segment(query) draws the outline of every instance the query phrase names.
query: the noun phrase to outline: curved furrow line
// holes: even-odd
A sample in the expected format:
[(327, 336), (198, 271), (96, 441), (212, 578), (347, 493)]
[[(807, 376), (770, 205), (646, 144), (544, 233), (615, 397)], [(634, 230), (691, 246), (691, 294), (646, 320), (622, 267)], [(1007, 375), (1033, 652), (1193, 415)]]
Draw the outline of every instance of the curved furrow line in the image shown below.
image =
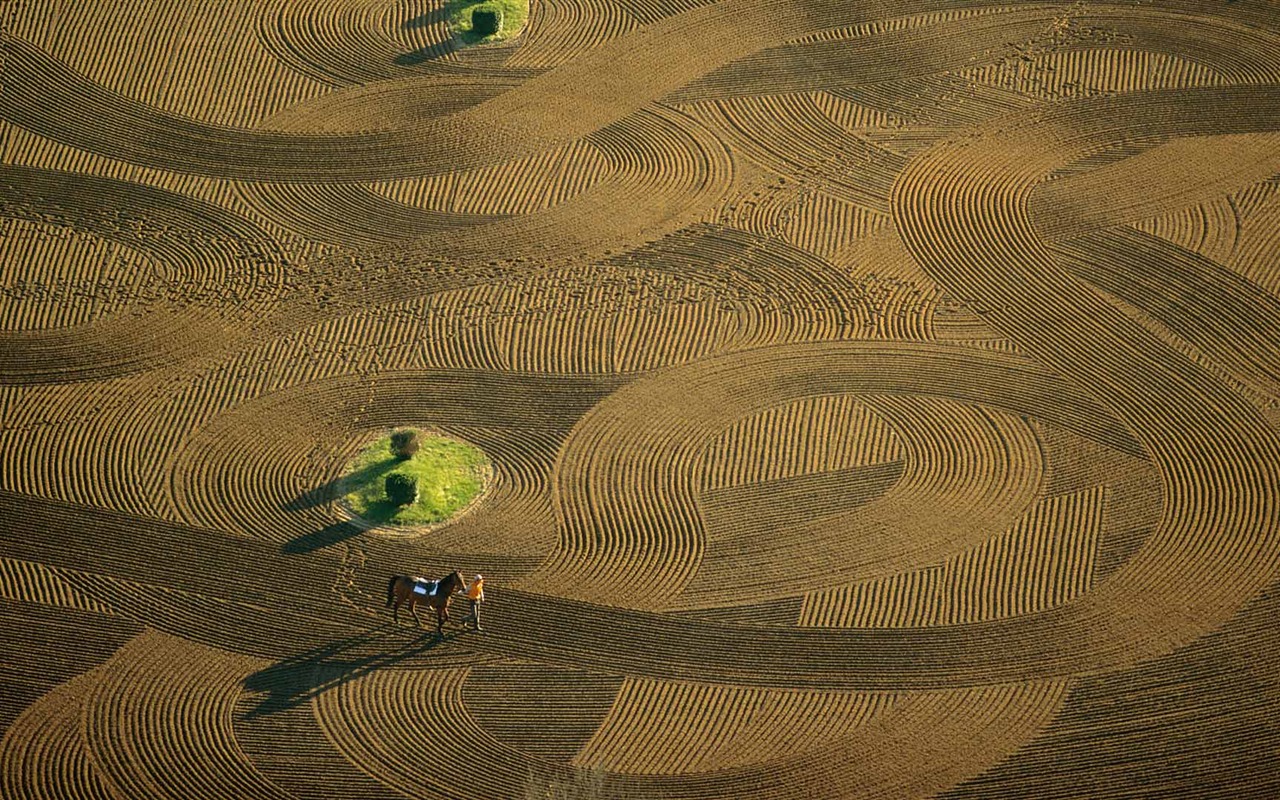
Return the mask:
[[(492, 737), (469, 716), (462, 695), (469, 671), (463, 668), (448, 670), (374, 672), (346, 682), (314, 700), (315, 715), (326, 736), (348, 760), (398, 794), (414, 798), (447, 796), (463, 785), (469, 795), (498, 798), (520, 796), (526, 780), (527, 758)], [(483, 762), (483, 770), (466, 767)], [(468, 780), (458, 780), (460, 770)]]
[[(1037, 235), (1028, 215), (1028, 200), (1037, 181), (1051, 169), (1101, 142), (1143, 135), (1188, 136), (1273, 131), (1280, 92), (1273, 86), (1156, 92), (1066, 105), (1036, 115), (1033, 128), (1022, 120), (1006, 122), (1000, 133), (936, 148), (905, 171), (895, 196), (895, 218), (906, 242), (927, 269), (958, 294), (990, 309), (987, 318), (1041, 361), (1078, 377), (1126, 422), (1150, 452), (1165, 484), (1166, 511), (1143, 547), (1093, 591), (1047, 615), (1028, 616), (1009, 626), (1007, 649), (1021, 653), (1024, 674), (1044, 674), (1077, 665), (1112, 666), (1165, 652), (1216, 627), (1273, 577), (1276, 556), (1275, 491), (1280, 453), (1274, 434), (1260, 414), (1210, 375), (1065, 273)], [(1071, 643), (1088, 631), (1094, 646), (1088, 653), (1072, 652)], [(1231, 115), (1205, 114), (1206, 107), (1230, 109)], [(1053, 624), (1054, 636), (1045, 636), (1045, 624)]]
[(63, 571), (40, 563), (0, 557), (0, 597), (51, 606), (69, 608), (102, 614), (114, 613), (110, 606), (78, 590), (71, 577)]
[(64, 684), (108, 661), (116, 650), (142, 630), (141, 626), (121, 617), (18, 600), (0, 600), (0, 624), (5, 632), (7, 643), (5, 664), (0, 676), (0, 730), (6, 730), (17, 723), (29, 707)]
[[(33, 412), (22, 427), (16, 426), (0, 436), (0, 441), (13, 447), (4, 451), (4, 489), (31, 495), (101, 506), (145, 515), (152, 513), (153, 505), (145, 487), (136, 483), (139, 466), (133, 456), (137, 451), (120, 451), (115, 445), (149, 444), (156, 431), (147, 428), (148, 437), (118, 435), (126, 417), (134, 426), (139, 424), (134, 392), (145, 394), (154, 390), (145, 372), (120, 380), (66, 384), (43, 384), (34, 391), (23, 391), (18, 399)], [(59, 391), (42, 391), (47, 387), (56, 387)]]
[[(440, 649), (418, 645), (396, 657), (407, 667), (462, 665), (484, 656), (529, 659), (600, 672), (681, 681), (720, 682), (761, 687), (888, 690), (991, 685), (1018, 681), (1023, 666), (991, 643), (1001, 641), (1015, 620), (905, 631), (802, 629), (729, 624), (624, 609), (517, 591), (501, 580), (485, 591), (493, 595), (485, 616), (486, 635)], [(6, 557), (42, 561), (69, 569), (87, 569), (121, 576), (132, 599), (111, 596), (115, 590), (100, 581), (93, 586), (94, 596), (140, 615), (150, 624), (169, 626), (170, 604), (192, 602), (180, 612), (198, 619), (191, 626), (174, 630), (197, 641), (212, 634), (212, 646), (277, 658), (354, 635), (367, 628), (367, 617), (327, 603), (308, 606), (306, 626), (290, 612), (260, 610), (294, 603), (298, 586), (322, 585), (334, 575), (332, 560), (317, 552), (305, 559), (279, 559), (277, 548), (248, 540), (233, 540), (217, 533), (156, 522), (142, 530), (135, 519), (95, 509), (73, 508), (20, 497), (22, 504), (40, 526), (90, 525), (102, 534), (92, 542), (65, 542), (55, 549), (15, 537), (4, 543)], [(370, 598), (385, 592), (385, 577), (410, 562), (392, 548), (373, 549), (365, 572), (374, 576), (365, 591)], [(136, 559), (139, 551), (201, 552), (200, 564)], [(220, 561), (240, 564), (240, 580), (230, 582), (201, 568)], [(187, 588), (188, 595), (167, 588), (168, 597), (129, 581), (139, 580)], [(548, 630), (573, 630), (573, 637), (548, 637)], [(0, 494), (5, 506), (14, 505), (11, 497)], [(386, 653), (382, 645), (371, 653)]]
[(984, 85), (1006, 89), (1028, 98), (1051, 101), (1103, 94), (1114, 94), (1147, 90), (1219, 85), (1229, 82), (1217, 71), (1201, 63), (1166, 52), (1157, 51), (1148, 36), (1140, 39), (1143, 49), (1120, 48), (1114, 40), (1104, 49), (1049, 51), (1035, 54), (1030, 60), (1006, 60), (965, 72), (967, 76)]
[[(84, 732), (95, 761), (120, 792), (133, 797), (186, 798), (201, 792), (215, 791), (219, 796), (282, 800), (290, 796), (261, 775), (235, 741), (232, 718), (241, 680), (258, 662), (157, 633), (143, 633), (115, 654), (110, 669), (103, 669), (84, 710)], [(199, 671), (186, 668), (192, 659), (202, 665)]]
[(470, 231), (424, 237), (409, 244), (370, 249), (353, 261), (352, 257), (323, 259), (314, 264), (268, 321), (267, 331), (279, 335), (340, 314), (420, 297), (428, 294), (526, 274), (566, 262), (577, 265), (634, 245), (636, 240), (657, 239), (695, 221), (708, 203), (725, 194), (732, 180), (733, 165), (721, 143), (694, 121), (674, 110), (654, 106), (593, 137), (591, 143), (616, 165), (613, 175), (567, 201), (546, 210), (476, 227)]
[(557, 67), (574, 59), (605, 42), (630, 33), (641, 24), (625, 7), (617, 3), (600, 0), (546, 0), (531, 5), (529, 18), (521, 46), (508, 62), (508, 67), (542, 69)]
[[(231, 537), (216, 530), (198, 529), (90, 508), (78, 508), (27, 497), (18, 499), (40, 530), (69, 530), (56, 544), (24, 540), (17, 531), (0, 544), (6, 558), (41, 562), (55, 568), (86, 596), (115, 610), (119, 616), (216, 649), (268, 658), (291, 656), (328, 643), (346, 641), (370, 628), (370, 610), (381, 614), (387, 575), (420, 564), (437, 573), (478, 566), (452, 557), (428, 559), (399, 544), (369, 548), (377, 575), (357, 574), (365, 582), (363, 607), (340, 601), (352, 588), (336, 585), (349, 565), (343, 554), (316, 549), (299, 555), (283, 554), (275, 544)], [(462, 642), (434, 650), (431, 641), (385, 626), (391, 641), (376, 640), (347, 648), (348, 658), (378, 658), (396, 648), (396, 661), (407, 668), (470, 663), (486, 658)], [(493, 573), (500, 581), (521, 572), (501, 565)], [(234, 565), (234, 575), (209, 570), (210, 563)], [(14, 505), (14, 497), (2, 494), (6, 506)], [(84, 614), (61, 608), (59, 615)], [(46, 622), (45, 638), (55, 626)]]
[(607, 602), (641, 608), (667, 605), (694, 578), (708, 541), (695, 499), (708, 440), (734, 421), (788, 401), (828, 394), (898, 392), (934, 394), (1039, 416), (1130, 451), (1128, 435), (1104, 422), (1106, 416), (1076, 391), (1063, 395), (1065, 386), (1016, 359), (927, 345), (851, 343), (820, 343), (745, 351), (666, 370), (618, 390), (591, 410), (573, 429), (560, 452), (555, 473), (555, 500), (564, 525), (557, 555), (523, 586), (596, 602)]
[(1237, 242), (1245, 225), (1234, 205), (1233, 196), (1223, 196), (1150, 219), (1133, 224), (1129, 227), (1160, 238), (1222, 264), (1228, 264), (1237, 248)]
[(863, 239), (884, 228), (888, 221), (887, 215), (828, 194), (820, 186), (812, 186), (780, 177), (763, 191), (757, 191), (749, 183), (723, 200), (713, 215), (708, 216), (706, 221), (766, 237), (777, 238), (824, 258), (829, 258), (858, 240)]
[(618, 5), (641, 23), (647, 25), (693, 9), (711, 5), (717, 0), (618, 0)]
[(892, 427), (870, 407), (848, 395), (836, 395), (810, 398), (775, 407), (733, 423), (708, 441), (704, 477), (700, 487), (705, 499), (706, 492), (744, 485), (774, 481), (817, 473), (895, 462), (902, 459), (902, 441)]
[(488, 733), (508, 746), (535, 758), (561, 763), (573, 762), (609, 714), (625, 679), (621, 677), (526, 661), (497, 663), (472, 668), (462, 687), (462, 699), (469, 717)]
[[(787, 179), (799, 178), (803, 182), (810, 173), (820, 175), (822, 191), (838, 199), (884, 213), (888, 212), (888, 196), (897, 174), (906, 163), (902, 157), (858, 137), (852, 137), (824, 114), (811, 96), (802, 94), (736, 98), (693, 106), (690, 111), (710, 125), (744, 157)], [(821, 168), (835, 158), (857, 166), (848, 170), (827, 172)]]
[[(1030, 218), (1046, 241), (1065, 241), (1102, 229), (1138, 221), (1209, 201), (1246, 185), (1265, 180), (1280, 172), (1280, 133), (1178, 138), (1117, 163), (1039, 184), (1028, 202)], [(1207, 148), (1212, 148), (1216, 157), (1210, 161), (1200, 158)]]
[[(245, 678), (232, 720), (234, 739), (261, 774), (295, 798), (324, 797), (336, 800), (365, 800), (386, 795), (386, 787), (348, 761), (325, 735), (313, 712), (311, 698), (332, 689), (332, 684), (350, 673), (382, 665), (376, 654), (352, 651), (339, 645), (299, 658), (286, 659)], [(394, 647), (395, 642), (383, 641), (384, 646)]]
[(487, 374), (480, 372), (382, 372), (372, 393), (358, 375), (338, 376), (296, 385), (228, 408), (186, 437), (166, 467), (173, 506), (186, 521), (282, 543), (289, 550), (317, 540), (317, 531), (327, 531), (316, 546), (343, 541), (360, 533), (334, 504), (341, 492), (336, 483), (347, 460), (373, 433), (412, 423), (472, 441), (490, 456), (496, 471), (496, 490), (469, 513), (471, 518), (460, 531), (431, 536), (432, 542), (459, 542), (466, 533), (485, 532), (466, 552), (539, 556), (549, 551), (555, 534), (550, 525), (529, 531), (520, 520), (531, 509), (546, 519), (548, 456), (559, 440), (553, 429), (565, 430), (611, 384), (585, 379)]
[[(144, 625), (149, 629), (229, 653), (240, 653), (262, 658), (272, 658), (311, 646), (317, 636), (345, 637), (356, 630), (356, 625), (367, 623), (367, 618), (356, 616), (347, 608), (309, 613), (298, 613), (294, 595), (280, 587), (269, 587), (275, 596), (257, 594), (275, 607), (263, 607), (250, 602), (224, 599), (229, 590), (213, 590), (219, 594), (204, 594), (91, 573), (64, 570), (83, 592), (96, 601), (113, 606), (122, 618)], [(328, 586), (308, 575), (308, 584), (327, 591)], [(192, 571), (199, 568), (197, 564), (181, 563), (181, 568)]]
[[(1071, 65), (1086, 60), (1142, 59), (1144, 50), (1154, 58), (1168, 54), (1189, 65), (1181, 71), (1187, 80), (1222, 80), (1235, 83), (1274, 81), (1280, 39), (1271, 31), (1215, 16), (1133, 8), (1125, 5), (1091, 4), (1083, 9), (1048, 5), (1025, 7), (989, 7), (964, 18), (929, 16), (885, 28), (855, 28), (833, 38), (795, 41), (766, 48), (731, 62), (695, 80), (664, 98), (667, 102), (684, 103), (772, 94), (829, 90), (833, 87), (871, 85), (968, 69), (978, 81), (1013, 89), (1034, 88), (1037, 94), (1056, 90), (1054, 97), (1096, 88), (1070, 81)], [(1178, 72), (1153, 75), (1144, 69), (1145, 80), (1174, 81), (1184, 79)], [(1132, 89), (1173, 87), (1136, 83), (1123, 88)], [(1116, 90), (1123, 86), (1104, 83), (1095, 90)]]
[(579, 268), (568, 268), (433, 295), (421, 304), (427, 334), (415, 330), (413, 335), (423, 340), (426, 364), (435, 367), (473, 368), (551, 374), (632, 373), (691, 361), (731, 345), (741, 333), (743, 310), (730, 304), (725, 292), (704, 277), (675, 270), (658, 271), (649, 267), (602, 264)]
[[(1026, 505), (1038, 490), (1044, 470), (1038, 445), (1031, 429), (1025, 421), (1011, 414), (924, 397), (867, 396), (862, 400), (894, 430), (903, 445), (905, 465), (902, 488), (929, 495), (944, 507), (957, 503), (960, 514), (993, 513), (998, 518), (1009, 511)], [(989, 508), (985, 512), (968, 505), (980, 496)]]
[[(891, 709), (830, 743), (788, 760), (679, 775), (595, 773), (602, 786), (630, 797), (678, 798), (743, 796), (746, 791), (780, 797), (811, 797), (817, 791), (838, 791), (837, 796), (926, 797), (978, 772), (1009, 753), (1050, 719), (1065, 697), (1065, 682), (922, 695), (898, 702)], [(526, 797), (531, 781), (544, 786), (583, 786), (583, 773), (556, 763), (524, 757), (487, 735), (467, 713), (464, 698), (467, 670), (375, 674), (351, 681), (317, 700), (315, 711), (332, 740), (358, 765), (409, 797), (431, 797), (459, 786), (488, 798)], [(800, 730), (817, 734), (822, 726), (805, 726)], [(770, 745), (756, 741), (754, 746), (767, 753)], [(434, 758), (425, 761), (421, 755), (424, 747)], [(827, 719), (838, 725), (843, 721), (835, 715)], [(890, 727), (901, 735), (885, 737)], [(732, 698), (734, 689), (717, 692)], [(784, 709), (797, 701), (782, 699)], [(921, 776), (919, 764), (930, 765)]]
[(1012, 417), (928, 398), (862, 398), (891, 428), (902, 445), (904, 461), (832, 474), (747, 486), (702, 496), (699, 508), (707, 541), (699, 569), (677, 601), (682, 608), (750, 601), (761, 593), (754, 576), (776, 572), (787, 575), (787, 592), (809, 592), (848, 582), (873, 579), (941, 561), (958, 550), (986, 540), (1012, 524), (1034, 501), (1042, 472), (1038, 448), (1030, 428)]
[(509, 215), (534, 213), (569, 200), (609, 176), (609, 164), (587, 141), (579, 140), (564, 147), (497, 166), (468, 172), (454, 172), (446, 175), (375, 184), (374, 191), (390, 199), (413, 208), (472, 215)]
[[(1238, 238), (1235, 250), (1225, 262), (1240, 274), (1276, 297), (1280, 297), (1280, 275), (1273, 269), (1274, 255), (1280, 245), (1280, 202), (1277, 194), (1271, 197), (1270, 201), (1259, 209), (1245, 221)], [(1273, 179), (1272, 184), (1278, 183)]]
[(803, 596), (772, 598), (762, 602), (729, 606), (681, 610), (666, 612), (675, 616), (718, 624), (756, 626), (773, 626), (792, 627), (797, 625), (803, 603)]
[(1081, 677), (1055, 719), (1013, 757), (941, 797), (956, 800), (1022, 795), (1040, 797), (1123, 797), (1126, 777), (1133, 774), (1135, 753), (1150, 754), (1152, 761), (1164, 761), (1154, 754), (1176, 752), (1188, 759), (1186, 763), (1168, 762), (1147, 786), (1167, 796), (1211, 796), (1237, 791), (1247, 798), (1266, 798), (1278, 784), (1266, 754), (1278, 737), (1269, 712), (1280, 699), (1280, 686), (1276, 681), (1277, 629), (1273, 623), (1280, 598), (1273, 586), (1247, 605), (1227, 625), (1194, 644), (1169, 655), (1121, 671)]
[(524, 573), (554, 549), (557, 523), (551, 498), (550, 479), (554, 455), (561, 438), (550, 432), (522, 430), (518, 428), (474, 430), (463, 428), (457, 432), (461, 438), (477, 444), (493, 458), (494, 474), (479, 506), (430, 533), (430, 548), (442, 554), (458, 553), (522, 565), (519, 569), (504, 568), (503, 573)]
[(883, 110), (867, 106), (829, 90), (824, 90), (814, 93), (814, 102), (826, 117), (840, 127), (851, 132), (864, 132), (871, 129), (889, 127), (902, 124), (901, 120)]
[(420, 75), (385, 80), (338, 89), (317, 97), (293, 104), (261, 122), (259, 128), (301, 135), (366, 133), (374, 131), (394, 131), (416, 126), (442, 123), (445, 118), (478, 105), (520, 85), (519, 80), (512, 77), (483, 73), (439, 76), (426, 81)]
[(29, 706), (5, 732), (0, 741), (0, 761), (5, 767), (0, 773), (0, 791), (7, 797), (41, 800), (117, 800), (121, 795), (96, 763), (89, 751), (82, 724), (83, 707), (92, 695), (101, 673), (92, 671), (56, 688)]
[(368, 186), (336, 184), (255, 184), (244, 189), (255, 208), (281, 226), (317, 241), (359, 247), (413, 242), (420, 239), (465, 240), (485, 233), (474, 230), (515, 216), (541, 212), (568, 201), (609, 178), (611, 170), (606, 161), (586, 142), (578, 143), (499, 166)]
[(689, 103), (826, 90), (840, 86), (881, 83), (962, 69), (990, 59), (990, 53), (1007, 50), (1009, 43), (1034, 38), (1063, 13), (1060, 6), (1030, 4), (1023, 8), (993, 6), (973, 8), (967, 17), (953, 12), (940, 12), (913, 18), (902, 16), (890, 24), (874, 22), (844, 30), (833, 30), (822, 36), (809, 36), (761, 50), (731, 62), (692, 81), (664, 98), (669, 103)]
[(505, 219), (501, 214), (472, 214), (414, 208), (384, 196), (371, 187), (351, 184), (274, 184), (258, 183), (244, 186), (243, 195), (256, 211), (281, 227), (314, 242), (353, 248), (365, 248), (405, 242), (432, 236), (463, 236), (476, 228)]
[[(319, 181), (354, 182), (443, 173), (457, 168), (478, 167), (508, 158), (519, 137), (508, 138), (495, 126), (488, 136), (476, 137), (473, 130), (462, 131), (455, 115), (437, 124), (415, 129), (365, 134), (299, 134), (208, 125), (130, 100), (91, 82), (31, 44), (8, 36), (0, 39), (0, 50), (6, 61), (7, 89), (0, 101), (0, 117), (43, 136), (116, 159), (153, 168), (223, 178), (309, 183)], [(450, 153), (445, 162), (434, 163), (433, 154), (443, 149)], [(546, 147), (527, 144), (519, 150), (530, 154)]]
[[(491, 165), (557, 147), (622, 121), (699, 75), (760, 49), (810, 32), (873, 19), (880, 5), (852, 5), (839, 0), (821, 0), (801, 6), (777, 6), (767, 0), (728, 0), (672, 16), (605, 43), (562, 66), (529, 79), (518, 89), (435, 123), (399, 131), (361, 135), (307, 136), (209, 126), (129, 100), (96, 85), (32, 44), (8, 35), (0, 43), (10, 87), (0, 99), (0, 116), (42, 135), (118, 159), (174, 171), (275, 182), (328, 180), (346, 182), (421, 176)], [(982, 6), (978, 0), (914, 0), (894, 6), (905, 15), (958, 4)], [(600, 92), (581, 92), (589, 84), (606, 88)]]
[(49, 52), (63, 53), (69, 67), (86, 78), (135, 101), (210, 124), (250, 128), (279, 109), (323, 92), (326, 86), (284, 66), (254, 41), (260, 14), (259, 4), (196, 0), (176, 6), (160, 5), (143, 0), (122, 0), (109, 6), (70, 3), (40, 4), (40, 8), (14, 9), (6, 31)]
[(1159, 476), (1151, 463), (1105, 448), (1056, 426), (1037, 425), (1037, 433), (1048, 469), (1043, 491), (1046, 496), (1069, 495), (1102, 486), (1105, 492), (1092, 576), (1093, 584), (1103, 581), (1138, 550), (1151, 532), (1157, 529), (1164, 510), (1162, 486)]
[[(805, 752), (772, 762), (700, 773), (666, 776), (616, 776), (617, 786), (648, 797), (653, 787), (661, 797), (733, 797), (755, 794), (786, 798), (809, 797), (824, 793), (839, 797), (927, 798), (998, 761), (1051, 719), (1065, 697), (1066, 682), (1006, 687), (978, 692), (921, 693), (902, 699), (854, 728)], [(785, 725), (772, 735), (786, 736)]]
[[(9, 333), (19, 331), (39, 331), (79, 326), (126, 313), (137, 308), (155, 288), (148, 283), (148, 277), (159, 272), (161, 267), (152, 257), (133, 248), (86, 231), (64, 228), (44, 221), (28, 220), (6, 216), (6, 234), (0, 241), (0, 330)], [(27, 265), (40, 264), (43, 268), (36, 274)]]
[(1099, 232), (1051, 248), (1059, 263), (1072, 274), (1143, 311), (1198, 351), (1211, 364), (1265, 396), (1280, 399), (1280, 301), (1221, 265), (1159, 238), (1123, 227)]
[[(347, 317), (246, 350), (234, 358), (199, 374), (160, 382), (141, 378), (110, 388), (110, 397), (130, 398), (128, 403), (112, 403), (94, 412), (95, 425), (71, 427), (77, 435), (69, 436), (59, 428), (31, 417), (25, 424), (35, 428), (23, 435), (26, 446), (5, 451), (10, 460), (31, 462), (4, 474), (23, 479), (11, 489), (78, 500), (174, 519), (183, 518), (171, 504), (167, 466), (189, 432), (199, 430), (227, 409), (264, 395), (333, 378), (349, 384), (348, 400), (354, 400), (373, 390), (356, 386), (377, 372), (431, 369), (502, 369), (502, 364), (478, 363), (476, 358), (436, 359), (422, 339), (422, 316), (411, 308), (386, 308), (371, 313)], [(308, 474), (323, 484), (344, 457), (335, 449), (351, 443), (345, 434), (328, 441), (300, 430), (292, 445), (298, 452), (283, 455), (283, 464), (307, 458), (310, 464), (281, 484), (287, 489), (281, 503), (304, 494), (310, 487), (299, 484), (297, 475)], [(64, 388), (25, 394), (22, 403), (45, 407), (84, 408), (87, 401), (102, 406), (101, 395)], [(160, 459), (136, 459), (138, 452), (161, 453)], [(391, 415), (385, 423), (392, 428), (402, 422)], [(465, 324), (466, 309), (459, 309), (459, 325)], [(485, 426), (478, 417), (465, 424)], [(60, 465), (75, 464), (69, 475)], [(293, 424), (285, 418), (285, 430)]]
[(376, 0), (332, 0), (320, 6), (300, 6), (281, 0), (272, 0), (257, 7), (256, 36), (259, 44), (284, 66), (315, 81), (330, 85), (360, 85), (406, 75), (414, 65), (448, 56), (456, 48), (443, 15), (430, 14), (412, 15), (405, 4)]
[(632, 265), (697, 281), (711, 289), (711, 300), (719, 302), (721, 310), (732, 314), (737, 327), (720, 349), (741, 349), (785, 342), (835, 338), (859, 331), (858, 309), (850, 299), (857, 294), (857, 287), (845, 274), (831, 268), (825, 260), (770, 236), (704, 223), (615, 257), (607, 263), (625, 267)]
[(909, 627), (968, 624), (1038, 612), (1074, 599), (1091, 589), (1104, 511), (1104, 491), (1101, 486), (1071, 495), (1045, 498), (1005, 532), (934, 567), (826, 591), (807, 593), (799, 624), (822, 627)]
[[(19, 384), (100, 379), (162, 366), (227, 344), (230, 338), (224, 331), (226, 319), (258, 312), (279, 291), (285, 259), (277, 244), (254, 225), (223, 209), (174, 193), (134, 183), (10, 165), (0, 170), (0, 215), (87, 233), (147, 256), (161, 266), (160, 274), (147, 278), (148, 289), (134, 302), (139, 314), (109, 316), (87, 331), (82, 328), (7, 331), (0, 336), (0, 381)], [(179, 328), (203, 332), (186, 338), (173, 336)]]
[(609, 714), (575, 760), (575, 765), (630, 775), (683, 775), (749, 768), (774, 762), (778, 766), (811, 749), (816, 742), (826, 745), (847, 735), (852, 730), (892, 712), (900, 696), (891, 694), (784, 691), (709, 684), (689, 684), (629, 679), (622, 684)]

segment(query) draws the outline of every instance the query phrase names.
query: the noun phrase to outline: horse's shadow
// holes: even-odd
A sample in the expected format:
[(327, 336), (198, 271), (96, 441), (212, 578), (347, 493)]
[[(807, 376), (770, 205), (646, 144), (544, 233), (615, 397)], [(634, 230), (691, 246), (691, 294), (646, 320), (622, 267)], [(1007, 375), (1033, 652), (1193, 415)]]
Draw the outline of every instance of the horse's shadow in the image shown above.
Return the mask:
[(285, 659), (250, 675), (243, 680), (243, 688), (249, 692), (262, 695), (256, 706), (243, 713), (246, 719), (269, 715), (297, 707), (353, 679), (423, 654), (459, 635), (459, 630), (439, 638), (432, 632), (412, 630), (420, 635), (410, 638), (403, 627), (387, 622), (363, 633), (327, 644)]

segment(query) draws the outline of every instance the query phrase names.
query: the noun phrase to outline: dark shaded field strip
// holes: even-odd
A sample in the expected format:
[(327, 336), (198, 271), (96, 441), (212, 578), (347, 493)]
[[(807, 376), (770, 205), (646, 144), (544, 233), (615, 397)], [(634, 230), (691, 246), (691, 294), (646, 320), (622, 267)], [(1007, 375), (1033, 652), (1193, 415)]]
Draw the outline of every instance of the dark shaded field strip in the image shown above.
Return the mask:
[[(0, 54), (6, 62), (5, 91), (0, 96), (0, 117), (48, 138), (125, 161), (168, 170), (250, 180), (352, 182), (434, 174), (501, 163), (577, 139), (628, 116), (693, 79), (731, 60), (810, 32), (873, 20), (882, 15), (905, 15), (943, 9), (987, 6), (990, 0), (871, 0), (855, 4), (839, 0), (815, 0), (802, 6), (773, 4), (764, 0), (727, 0), (671, 17), (605, 43), (562, 67), (531, 78), (521, 87), (452, 117), (403, 131), (353, 136), (305, 136), (219, 127), (158, 110), (97, 85), (31, 43), (8, 35), (0, 37)], [(599, 91), (582, 92), (582, 86), (602, 87)]]
[(1275, 79), (1280, 58), (1280, 38), (1266, 28), (1253, 28), (1217, 16), (1180, 14), (1164, 5), (1158, 11), (1118, 3), (1090, 4), (1080, 13), (1073, 13), (1066, 5), (1029, 7), (988, 5), (989, 12), (958, 20), (932, 21), (884, 32), (848, 38), (792, 42), (764, 49), (714, 70), (663, 98), (668, 102), (690, 102), (788, 92), (825, 91), (841, 87), (876, 84), (976, 67), (1018, 54), (1013, 46), (1044, 37), (1049, 26), (1066, 16), (1080, 28), (1109, 31), (1110, 35), (1096, 39), (1082, 38), (1056, 43), (1054, 53), (1116, 48), (1116, 37), (1125, 36), (1134, 46), (1213, 65), (1235, 82)]
[[(266, 304), (274, 292), (286, 259), (276, 242), (257, 226), (221, 208), (186, 196), (138, 183), (29, 167), (0, 165), (0, 216), (59, 226), (86, 232), (152, 256), (174, 273), (174, 285), (160, 287), (162, 305), (147, 309), (141, 318), (111, 317), (95, 325), (92, 336), (78, 329), (0, 333), (0, 383), (20, 385), (95, 380), (151, 369), (225, 345), (228, 339), (216, 321)], [(216, 322), (198, 335), (191, 335), (191, 327), (206, 319)]]
[[(590, 604), (488, 586), (484, 637), (469, 636), (442, 649), (424, 649), (399, 662), (408, 665), (451, 664), (479, 653), (538, 660), (610, 674), (784, 688), (869, 689), (942, 688), (988, 685), (1034, 679), (1005, 639), (1011, 626), (1028, 620), (914, 630), (783, 629), (717, 624), (674, 616)], [(129, 610), (137, 619), (177, 635), (258, 656), (284, 658), (358, 635), (383, 622), (336, 603), (327, 589), (337, 568), (336, 558), (313, 554), (304, 559), (282, 556), (278, 547), (202, 529), (0, 491), (0, 513), (25, 522), (21, 530), (9, 527), (0, 543), (0, 554), (72, 570), (150, 587)], [(1090, 656), (1068, 641), (1059, 643), (1055, 611), (1031, 617), (1049, 647), (1066, 651), (1036, 673), (1051, 677), (1089, 668)], [(376, 577), (399, 571), (375, 552), (366, 571)], [(39, 531), (74, 531), (53, 544)], [(92, 593), (112, 591), (100, 583)], [(358, 649), (350, 658), (368, 654)]]
[(1032, 797), (1038, 800), (1076, 800), (1082, 796), (1099, 800), (1128, 800), (1138, 791), (1144, 797), (1269, 800), (1280, 795), (1280, 775), (1273, 756), (1280, 744), (1280, 718), (1274, 711), (1280, 700), (1280, 628), (1274, 624), (1280, 613), (1280, 587), (1272, 587), (1247, 605), (1231, 622), (1185, 649), (1131, 669), (1079, 679), (1056, 719), (1008, 760), (940, 795), (941, 800), (984, 800), (995, 797)]
[(1280, 393), (1280, 300), (1230, 269), (1157, 236), (1125, 227), (1098, 231), (1052, 247), (1052, 251), (1069, 271), (1145, 312), (1202, 352), (1206, 357), (1250, 385), (1274, 396)]

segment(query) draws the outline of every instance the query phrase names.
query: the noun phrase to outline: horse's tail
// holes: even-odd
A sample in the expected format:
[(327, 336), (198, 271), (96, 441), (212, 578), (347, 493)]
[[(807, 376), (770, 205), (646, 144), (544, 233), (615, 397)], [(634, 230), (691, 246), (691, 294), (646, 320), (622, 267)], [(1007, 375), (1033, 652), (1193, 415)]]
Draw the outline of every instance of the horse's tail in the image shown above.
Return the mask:
[(394, 590), (397, 579), (398, 576), (393, 575), (390, 579), (388, 584), (387, 593), (386, 607), (390, 608), (394, 601)]

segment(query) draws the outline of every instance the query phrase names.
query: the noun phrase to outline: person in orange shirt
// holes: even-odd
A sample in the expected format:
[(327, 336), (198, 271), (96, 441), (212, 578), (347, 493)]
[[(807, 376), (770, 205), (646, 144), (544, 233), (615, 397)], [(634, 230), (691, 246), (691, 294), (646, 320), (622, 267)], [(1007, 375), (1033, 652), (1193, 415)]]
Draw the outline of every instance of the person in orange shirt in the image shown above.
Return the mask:
[(484, 584), (483, 575), (477, 574), (474, 578), (473, 582), (468, 586), (465, 593), (470, 603), (470, 614), (463, 621), (472, 620), (475, 631), (481, 632), (479, 612), (480, 604), (484, 601), (483, 582)]

